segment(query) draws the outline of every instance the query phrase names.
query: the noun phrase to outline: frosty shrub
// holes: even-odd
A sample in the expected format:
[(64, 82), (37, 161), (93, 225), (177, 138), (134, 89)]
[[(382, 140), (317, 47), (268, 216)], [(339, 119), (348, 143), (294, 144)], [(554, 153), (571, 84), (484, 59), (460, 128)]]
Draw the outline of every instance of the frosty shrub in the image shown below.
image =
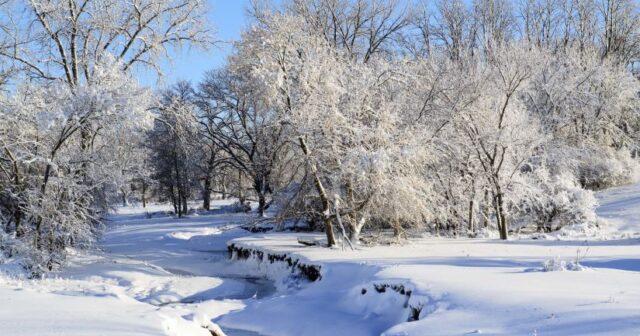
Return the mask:
[(597, 205), (597, 201), (592, 191), (583, 189), (572, 174), (566, 172), (554, 175), (550, 174), (548, 168), (540, 167), (526, 176), (519, 182), (523, 184), (523, 197), (519, 205), (519, 213), (524, 217), (521, 221), (521, 225), (527, 225), (531, 222), (535, 223), (537, 231), (549, 232), (568, 225), (586, 225), (595, 224), (597, 220), (595, 209)]
[(579, 263), (574, 261), (566, 261), (559, 258), (549, 259), (544, 261), (541, 269), (545, 272), (568, 271), (582, 271), (587, 269)]
[(559, 174), (568, 173), (574, 176), (582, 187), (591, 190), (598, 190), (633, 182), (638, 180), (638, 175), (640, 166), (638, 160), (632, 157), (630, 150), (626, 148), (617, 149), (593, 144), (584, 144), (579, 147), (569, 146), (558, 141), (552, 141), (544, 146), (544, 148), (547, 165), (552, 175)]
[(597, 190), (625, 184), (635, 181), (637, 177), (639, 167), (636, 159), (632, 158), (629, 151), (625, 149), (617, 150), (610, 148), (600, 148), (596, 149), (586, 149), (584, 155), (580, 157), (576, 169), (576, 174), (579, 178), (581, 185), (592, 190)]

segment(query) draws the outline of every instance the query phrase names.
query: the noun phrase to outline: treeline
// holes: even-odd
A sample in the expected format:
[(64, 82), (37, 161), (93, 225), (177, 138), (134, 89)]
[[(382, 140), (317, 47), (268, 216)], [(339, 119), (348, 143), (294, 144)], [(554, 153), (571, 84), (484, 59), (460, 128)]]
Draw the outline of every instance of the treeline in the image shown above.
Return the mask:
[[(575, 1), (565, 0), (499, 1), (445, 1), (416, 5), (398, 1), (293, 0), (276, 7), (259, 1), (252, 6), (252, 20), (224, 67), (210, 72), (196, 86), (180, 83), (165, 93), (165, 108), (158, 113), (169, 122), (157, 123), (151, 137), (167, 139), (168, 123), (177, 139), (170, 146), (164, 143), (153, 149), (156, 172), (164, 171), (159, 180), (172, 199), (185, 199), (181, 179), (192, 181), (188, 186), (209, 196), (211, 181), (233, 180), (239, 192), (251, 190), (261, 216), (274, 203), (278, 221), (305, 219), (313, 229), (325, 229), (330, 246), (336, 242), (336, 233), (357, 242), (361, 230), (388, 228), (401, 237), (408, 230), (470, 236), (496, 231), (503, 240), (512, 232), (524, 229), (547, 232), (571, 224), (596, 225), (594, 190), (633, 181), (637, 166), (639, 87), (632, 70), (638, 55), (638, 5), (633, 1)], [(175, 147), (186, 160), (176, 159)]]

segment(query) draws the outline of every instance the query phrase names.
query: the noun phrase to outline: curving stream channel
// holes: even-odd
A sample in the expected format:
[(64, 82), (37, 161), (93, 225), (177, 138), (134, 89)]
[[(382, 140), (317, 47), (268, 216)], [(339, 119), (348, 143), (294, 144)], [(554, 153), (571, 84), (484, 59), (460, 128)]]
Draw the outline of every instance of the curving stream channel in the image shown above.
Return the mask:
[[(269, 297), (276, 293), (277, 289), (272, 280), (264, 278), (250, 276), (232, 275), (222, 272), (215, 272), (207, 274), (208, 277), (218, 278), (223, 280), (232, 281), (243, 285), (241, 290), (227, 293), (216, 296), (205, 295), (201, 296), (196, 295), (190, 296), (178, 301), (169, 302), (165, 302), (157, 306), (163, 306), (175, 304), (196, 304), (212, 300), (261, 300)], [(217, 267), (222, 264), (229, 263), (227, 251), (194, 251), (194, 252), (211, 254), (211, 257), (207, 258), (211, 263), (212, 269), (224, 269), (224, 267)], [(220, 326), (227, 336), (267, 336), (253, 331)], [(198, 276), (197, 274), (177, 268), (171, 267), (163, 267), (163, 269), (173, 274), (185, 277)]]
[[(211, 306), (215, 306), (215, 301), (220, 301), (224, 307), (224, 300), (238, 300), (247, 305), (268, 298), (277, 292), (273, 281), (244, 274), (228, 258), (226, 242), (233, 238), (250, 234), (238, 227), (255, 217), (252, 215), (224, 212), (222, 207), (216, 210), (184, 218), (176, 218), (163, 212), (150, 213), (143, 210), (128, 209), (110, 217), (105, 233), (100, 243), (106, 257), (113, 260), (128, 260), (137, 265), (143, 264), (146, 280), (149, 275), (158, 277), (158, 282), (152, 277), (148, 285), (142, 284), (135, 289), (146, 294), (152, 293), (161, 281), (169, 287), (176, 282), (182, 281), (181, 289), (188, 288), (190, 283), (212, 283), (211, 288), (206, 286), (192, 289), (196, 294), (172, 296), (176, 299), (164, 300), (160, 303), (145, 301), (156, 305), (169, 308), (173, 305), (195, 312), (200, 304), (206, 302)], [(246, 330), (226, 328), (220, 324), (221, 329), (229, 336), (260, 336), (259, 333)], [(123, 270), (121, 264), (114, 262), (119, 272), (131, 272), (136, 275), (141, 272), (140, 268)], [(219, 317), (211, 319), (215, 322), (220, 318), (219, 313), (211, 313)], [(189, 281), (192, 276), (194, 282)]]

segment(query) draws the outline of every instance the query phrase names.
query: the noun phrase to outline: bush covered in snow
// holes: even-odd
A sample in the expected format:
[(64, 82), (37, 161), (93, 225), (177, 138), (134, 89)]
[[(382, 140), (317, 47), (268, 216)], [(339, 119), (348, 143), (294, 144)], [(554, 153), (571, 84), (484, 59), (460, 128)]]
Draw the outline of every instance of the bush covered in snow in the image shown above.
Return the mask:
[(518, 209), (523, 225), (527, 225), (530, 221), (534, 223), (538, 231), (549, 232), (568, 225), (591, 225), (596, 223), (597, 217), (595, 211), (597, 201), (592, 191), (583, 189), (577, 182), (573, 175), (565, 172), (554, 175), (550, 174), (548, 168), (541, 167), (523, 177), (521, 183), (526, 184)]
[(553, 259), (549, 259), (544, 261), (542, 267), (543, 271), (547, 272), (566, 271), (582, 271), (586, 269), (584, 266), (580, 265), (580, 263), (576, 261), (569, 261), (563, 260), (559, 258), (555, 258)]
[(629, 183), (637, 179), (639, 169), (637, 160), (631, 157), (630, 153), (627, 149), (619, 150), (604, 147), (606, 148), (596, 148), (586, 149), (584, 154), (579, 157), (576, 166), (576, 175), (579, 179), (582, 186), (586, 188), (597, 190)]

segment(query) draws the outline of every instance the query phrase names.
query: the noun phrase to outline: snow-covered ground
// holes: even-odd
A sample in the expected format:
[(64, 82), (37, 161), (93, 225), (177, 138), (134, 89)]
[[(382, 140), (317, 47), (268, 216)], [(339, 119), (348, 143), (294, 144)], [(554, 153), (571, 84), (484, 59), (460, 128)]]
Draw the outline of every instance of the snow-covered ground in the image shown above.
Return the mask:
[[(320, 237), (313, 234), (251, 234), (236, 227), (254, 216), (219, 211), (178, 219), (159, 213), (149, 217), (144, 213), (165, 210), (161, 205), (152, 209), (124, 208), (110, 220), (98, 252), (80, 253), (73, 257), (70, 266), (41, 280), (23, 280), (6, 274), (0, 277), (0, 335), (210, 335), (208, 329), (218, 324), (230, 335), (461, 335), (469, 334), (532, 335), (640, 335), (640, 184), (600, 192), (599, 215), (607, 224), (595, 238), (585, 239), (589, 235), (550, 235), (543, 239), (514, 239), (507, 241), (472, 239), (416, 239), (397, 245), (360, 248), (355, 251), (302, 246), (296, 242), (299, 236)], [(302, 264), (320, 267), (322, 279), (310, 283), (291, 273), (286, 261), (268, 261), (268, 254), (290, 257)], [(262, 252), (262, 261), (254, 255), (247, 260), (227, 261), (225, 251), (229, 240), (236, 246)], [(268, 276), (273, 282), (259, 278)]]
[[(120, 209), (118, 214), (111, 217), (97, 251), (79, 253), (71, 258), (70, 265), (60, 272), (50, 273), (42, 280), (26, 280), (12, 274), (10, 265), (0, 266), (6, 273), (0, 276), (0, 335), (212, 335), (205, 327), (214, 328), (209, 320), (230, 311), (243, 308), (248, 300), (270, 294), (275, 290), (270, 282), (260, 279), (243, 279), (236, 275), (227, 259), (225, 240), (249, 234), (236, 226), (247, 222), (253, 215), (226, 213), (216, 209), (204, 216), (193, 215), (179, 220), (163, 213), (170, 208), (164, 205), (153, 205), (145, 209), (134, 207)], [(228, 205), (231, 201), (217, 201), (216, 206)], [(219, 235), (225, 238), (214, 239)]]

